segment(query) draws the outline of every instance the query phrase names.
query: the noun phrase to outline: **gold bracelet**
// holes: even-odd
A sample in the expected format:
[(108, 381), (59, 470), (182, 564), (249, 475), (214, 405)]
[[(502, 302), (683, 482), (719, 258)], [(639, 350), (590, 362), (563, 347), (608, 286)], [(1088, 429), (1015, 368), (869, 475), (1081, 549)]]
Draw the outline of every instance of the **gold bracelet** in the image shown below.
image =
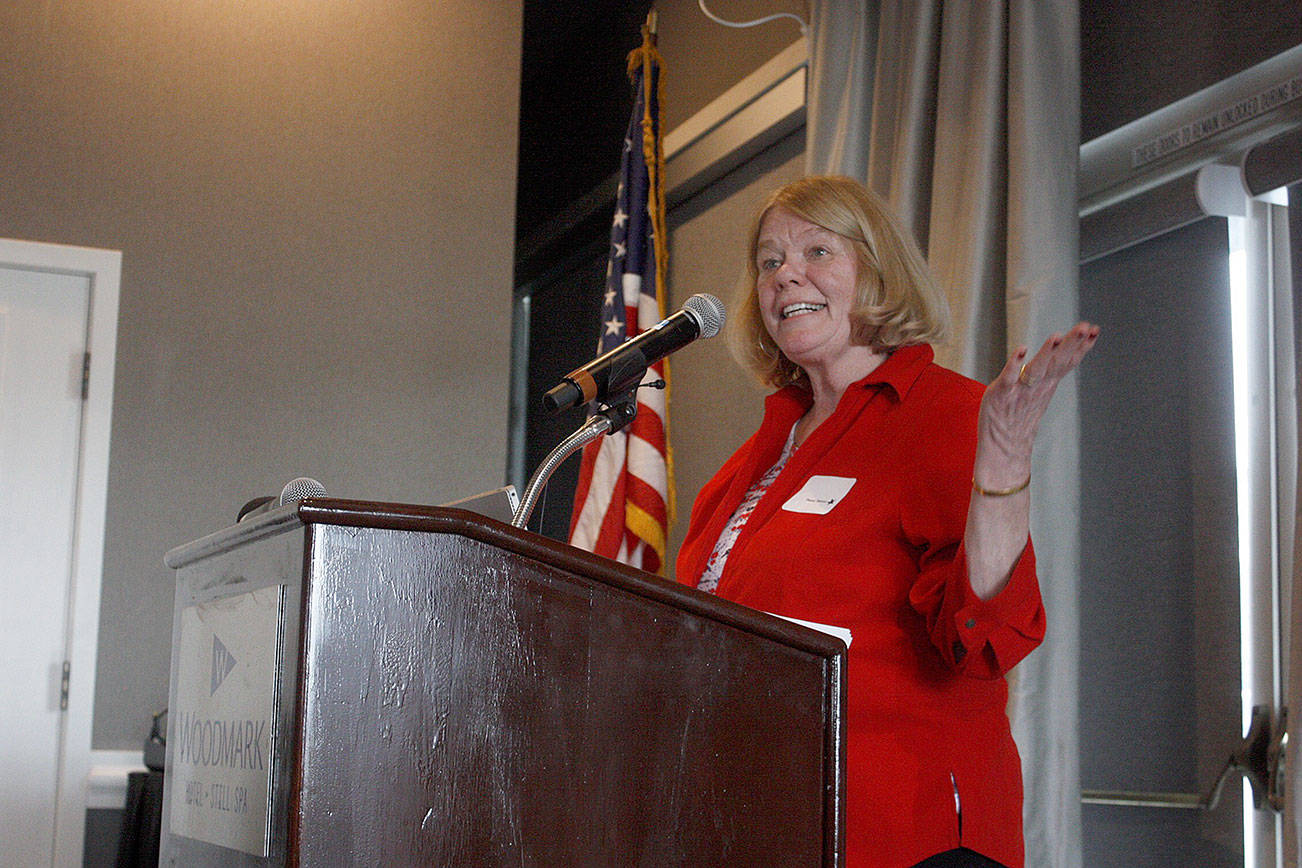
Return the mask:
[(1020, 484), (1014, 487), (1002, 490), (993, 490), (984, 488), (978, 484), (974, 477), (972, 483), (972, 487), (975, 492), (983, 496), (992, 497), (1002, 497), (1014, 495), (1022, 491), (1028, 487), (1031, 481), (1030, 475), (1026, 480)]

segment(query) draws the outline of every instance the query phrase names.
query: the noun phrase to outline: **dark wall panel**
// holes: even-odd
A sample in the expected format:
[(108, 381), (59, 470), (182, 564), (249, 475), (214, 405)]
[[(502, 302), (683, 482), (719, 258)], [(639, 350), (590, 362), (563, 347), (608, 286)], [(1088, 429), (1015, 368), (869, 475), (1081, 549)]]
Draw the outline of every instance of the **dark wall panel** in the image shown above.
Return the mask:
[(1081, 0), (1082, 141), (1088, 141), (1302, 43), (1302, 19), (1297, 0), (1202, 0), (1196, 3), (1185, 0)]

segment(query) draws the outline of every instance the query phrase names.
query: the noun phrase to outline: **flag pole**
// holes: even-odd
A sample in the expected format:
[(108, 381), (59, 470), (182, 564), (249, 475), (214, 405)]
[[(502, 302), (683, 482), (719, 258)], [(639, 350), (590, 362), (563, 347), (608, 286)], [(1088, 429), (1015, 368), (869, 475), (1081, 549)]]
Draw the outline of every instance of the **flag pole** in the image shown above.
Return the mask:
[[(641, 44), (628, 54), (627, 71), (634, 88), (634, 103), (626, 131), (608, 258), (599, 352), (606, 352), (665, 320), (668, 231), (665, 218), (663, 145), (660, 132), (661, 77), (662, 59), (655, 45), (659, 14), (652, 8), (641, 31)], [(672, 457), (668, 440), (669, 360), (662, 359), (653, 364), (658, 390), (645, 390), (628, 396), (639, 411), (626, 430), (585, 445), (572, 513), (569, 540), (575, 546), (654, 572), (664, 572), (668, 532), (674, 516)]]

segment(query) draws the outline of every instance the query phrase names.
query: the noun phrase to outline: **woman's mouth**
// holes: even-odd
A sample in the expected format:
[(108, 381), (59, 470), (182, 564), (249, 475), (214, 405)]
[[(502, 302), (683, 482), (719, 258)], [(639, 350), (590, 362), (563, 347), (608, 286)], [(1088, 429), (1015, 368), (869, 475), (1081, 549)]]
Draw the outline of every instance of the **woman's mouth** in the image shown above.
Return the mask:
[(780, 319), (785, 320), (791, 317), (818, 311), (826, 308), (827, 304), (819, 304), (804, 302), (789, 304), (780, 310)]

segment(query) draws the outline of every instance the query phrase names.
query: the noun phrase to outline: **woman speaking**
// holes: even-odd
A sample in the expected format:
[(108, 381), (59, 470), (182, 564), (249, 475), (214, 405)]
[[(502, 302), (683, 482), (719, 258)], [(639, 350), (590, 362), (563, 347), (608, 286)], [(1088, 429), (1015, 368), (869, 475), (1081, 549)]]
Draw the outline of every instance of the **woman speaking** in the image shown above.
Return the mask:
[(1020, 763), (1006, 714), (1005, 673), (1041, 642), (1046, 627), (1029, 536), (1031, 456), (1036, 430), (1058, 384), (1095, 344), (1099, 329), (1085, 322), (1049, 338), (1033, 358), (1021, 347), (988, 388), (935, 364), (931, 346), (946, 336), (946, 308), (915, 244), (871, 193), (847, 177), (808, 177), (777, 190), (763, 205), (751, 233), (748, 289), (733, 315), (733, 348), (743, 364), (771, 388), (760, 427), (699, 492), (677, 564), (678, 580), (757, 609), (849, 628), (847, 731), (847, 861), (850, 866), (1022, 866)]

